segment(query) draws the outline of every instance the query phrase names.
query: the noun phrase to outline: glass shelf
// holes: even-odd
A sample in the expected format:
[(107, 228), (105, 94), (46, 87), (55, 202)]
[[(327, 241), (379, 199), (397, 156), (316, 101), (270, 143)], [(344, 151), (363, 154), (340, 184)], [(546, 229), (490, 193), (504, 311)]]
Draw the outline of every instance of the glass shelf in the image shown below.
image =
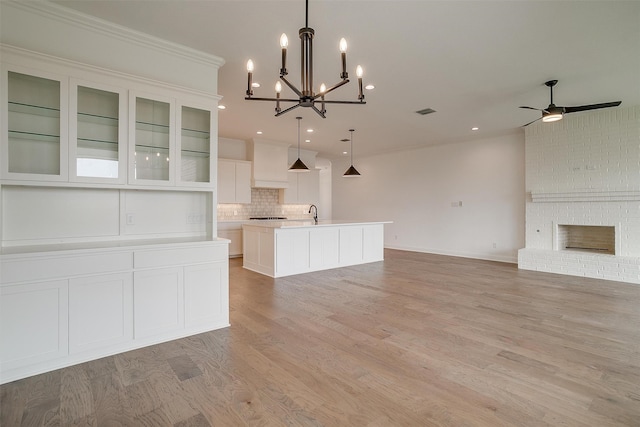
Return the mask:
[(152, 123), (137, 121), (136, 122), (136, 129), (139, 130), (148, 131), (158, 133), (169, 133), (169, 125), (167, 125)]
[(79, 143), (81, 142), (83, 143), (81, 148), (85, 147), (85, 148), (89, 145), (94, 145), (113, 146), (116, 151), (118, 146), (118, 141), (103, 140), (86, 138), (80, 138), (80, 137), (77, 139)]
[(102, 116), (93, 114), (78, 112), (78, 120), (84, 123), (91, 123), (107, 125), (112, 126), (118, 126), (119, 118), (115, 117)]
[(197, 130), (193, 129), (189, 129), (183, 128), (182, 131), (182, 135), (185, 136), (196, 138), (209, 140), (210, 138), (210, 133), (208, 130), (206, 131)]
[(60, 111), (59, 109), (41, 106), (8, 101), (8, 111), (14, 113), (20, 113), (25, 114), (60, 118)]
[(211, 153), (207, 152), (190, 150), (182, 150), (182, 154), (183, 156), (196, 157), (200, 157), (209, 158)]
[(54, 135), (37, 133), (20, 131), (15, 131), (9, 130), (9, 139), (19, 139), (35, 141), (47, 142), (60, 143), (60, 135)]

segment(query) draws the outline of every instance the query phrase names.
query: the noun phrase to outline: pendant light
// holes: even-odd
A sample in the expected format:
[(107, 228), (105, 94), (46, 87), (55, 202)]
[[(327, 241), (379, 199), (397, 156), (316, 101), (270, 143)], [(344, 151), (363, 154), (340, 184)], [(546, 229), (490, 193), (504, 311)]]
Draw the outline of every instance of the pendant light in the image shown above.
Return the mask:
[(300, 122), (302, 118), (303, 117), (295, 117), (298, 122), (298, 157), (296, 161), (292, 164), (288, 170), (290, 171), (288, 172), (309, 172), (309, 169), (300, 158)]
[(351, 159), (351, 164), (350, 166), (344, 174), (343, 177), (360, 177), (361, 175), (355, 168), (353, 165), (353, 135), (354, 129), (350, 129), (349, 131), (351, 135), (350, 139), (350, 143), (351, 149), (350, 147)]

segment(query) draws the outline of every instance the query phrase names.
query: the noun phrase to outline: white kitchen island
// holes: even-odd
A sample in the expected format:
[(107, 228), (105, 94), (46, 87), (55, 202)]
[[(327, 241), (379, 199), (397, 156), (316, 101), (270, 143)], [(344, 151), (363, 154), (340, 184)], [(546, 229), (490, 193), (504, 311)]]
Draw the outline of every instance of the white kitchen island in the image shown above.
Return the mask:
[(243, 224), (243, 244), (244, 250), (243, 267), (274, 278), (315, 271), (379, 261), (384, 259), (383, 247), (384, 243), (384, 224), (390, 221), (369, 222), (347, 221), (320, 221), (316, 224), (313, 220), (308, 221), (258, 221)]

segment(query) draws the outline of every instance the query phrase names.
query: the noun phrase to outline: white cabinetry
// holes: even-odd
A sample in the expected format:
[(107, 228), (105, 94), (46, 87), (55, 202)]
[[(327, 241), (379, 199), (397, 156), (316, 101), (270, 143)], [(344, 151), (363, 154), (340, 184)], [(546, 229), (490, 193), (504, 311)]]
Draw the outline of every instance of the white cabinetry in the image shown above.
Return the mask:
[(313, 169), (308, 172), (289, 172), (289, 188), (281, 189), (279, 195), (279, 200), (281, 204), (319, 204), (319, 170)]
[[(117, 247), (100, 249), (29, 253), (3, 256), (0, 266), (3, 272), (0, 288), (0, 381), (4, 382), (143, 346), (229, 326), (228, 299), (228, 267), (227, 242), (216, 241), (131, 247), (124, 249)], [(41, 280), (46, 276), (56, 280)]]
[(230, 221), (226, 222), (218, 222), (218, 237), (230, 240), (229, 247), (229, 257), (243, 256), (243, 237), (242, 222), (236, 221)]
[(127, 100), (127, 90), (118, 87), (75, 79), (71, 79), (69, 100), (70, 104), (69, 125), (69, 179), (73, 182), (100, 182), (122, 184), (126, 182)]
[(133, 304), (132, 281), (131, 273), (117, 273), (113, 274), (73, 278), (69, 280), (69, 353), (79, 353), (96, 349), (105, 348), (124, 343), (132, 339), (132, 322)]
[(56, 74), (40, 69), (34, 69), (18, 65), (7, 65), (2, 66), (2, 128), (2, 177), (6, 179), (31, 180), (66, 181), (68, 177), (67, 159), (68, 155), (68, 80), (65, 75)]
[(311, 222), (274, 222), (268, 224), (256, 225), (249, 223), (243, 223), (243, 232), (244, 252), (243, 267), (272, 277), (279, 277), (339, 267), (379, 261), (384, 260), (383, 239), (384, 222), (370, 223), (346, 223), (323, 221), (316, 225)]
[(252, 173), (251, 186), (258, 188), (288, 188), (288, 150), (289, 144), (285, 143), (258, 139), (253, 139), (249, 152), (250, 160), (252, 160)]
[(246, 204), (251, 203), (251, 162), (226, 159), (218, 159), (218, 203), (242, 203)]
[(3, 61), (1, 101), (3, 106), (1, 120), (3, 136), (0, 141), (2, 151), (1, 174), (3, 179), (34, 184), (57, 182), (61, 185), (79, 186), (83, 183), (100, 184), (104, 186), (144, 186), (212, 189), (215, 185), (217, 150), (217, 95), (184, 91), (158, 82), (131, 78), (106, 70), (95, 71), (82, 64), (77, 64), (1, 45)]
[(7, 371), (20, 370), (30, 366), (37, 366), (64, 357), (68, 354), (68, 289), (66, 280), (57, 280), (28, 284), (0, 287), (0, 362), (0, 378), (1, 382), (13, 380), (9, 378), (5, 378)]

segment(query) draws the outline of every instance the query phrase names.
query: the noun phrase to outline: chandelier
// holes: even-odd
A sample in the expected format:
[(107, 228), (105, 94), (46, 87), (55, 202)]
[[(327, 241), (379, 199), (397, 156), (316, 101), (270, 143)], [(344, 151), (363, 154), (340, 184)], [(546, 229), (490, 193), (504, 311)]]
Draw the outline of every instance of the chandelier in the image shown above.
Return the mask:
[[(254, 65), (250, 58), (247, 63), (248, 81), (245, 100), (276, 102), (275, 112), (277, 117), (299, 107), (309, 107), (325, 119), (325, 104), (365, 104), (362, 81), (363, 69), (359, 64), (356, 69), (356, 73), (358, 80), (358, 101), (342, 101), (325, 99), (326, 95), (349, 82), (348, 74), (346, 70), (346, 56), (347, 44), (344, 38), (340, 39), (339, 48), (341, 53), (342, 71), (340, 75), (341, 81), (332, 86), (327, 88), (324, 83), (320, 85), (318, 92), (314, 92), (313, 83), (313, 56), (312, 41), (315, 33), (313, 29), (308, 26), (308, 0), (305, 0), (305, 26), (299, 30), (299, 36), (301, 40), (301, 85), (299, 89), (287, 79), (288, 72), (286, 66), (288, 39), (285, 33), (281, 35), (280, 42), (282, 53), (282, 63), (279, 79), (287, 85), (298, 97), (297, 99), (289, 98), (281, 98), (282, 85), (279, 80), (275, 86), (276, 98), (265, 98), (253, 97), (252, 77)], [(282, 110), (281, 103), (293, 103), (295, 104)]]

